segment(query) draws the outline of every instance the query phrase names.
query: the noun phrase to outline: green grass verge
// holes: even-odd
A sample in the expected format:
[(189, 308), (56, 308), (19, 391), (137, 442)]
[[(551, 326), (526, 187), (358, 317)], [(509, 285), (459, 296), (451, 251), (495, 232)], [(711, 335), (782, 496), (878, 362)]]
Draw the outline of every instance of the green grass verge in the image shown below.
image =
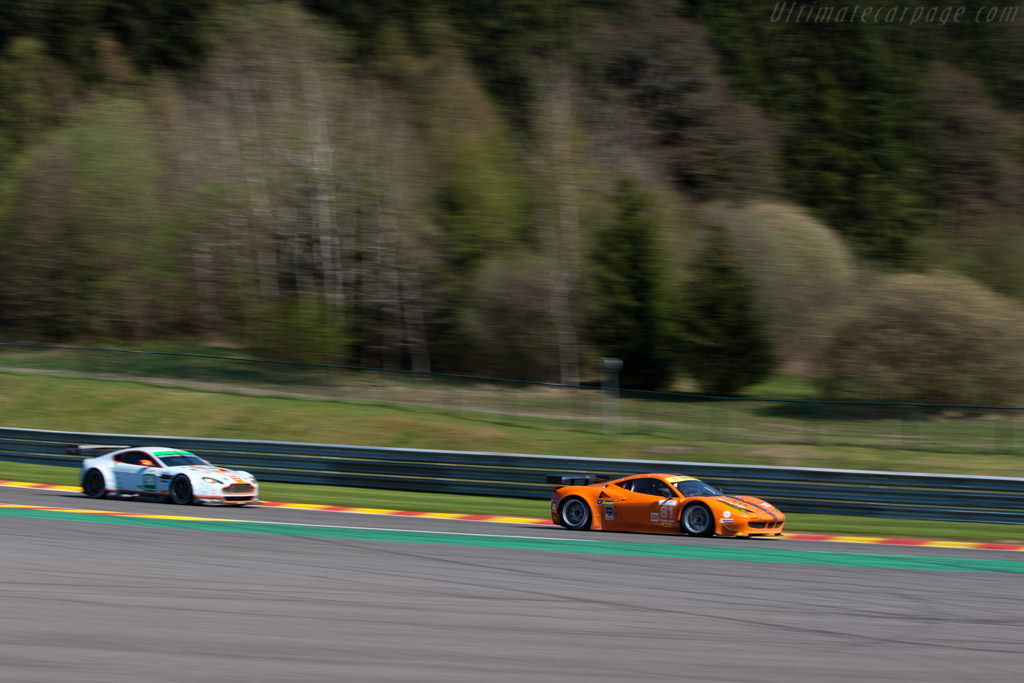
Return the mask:
[[(967, 447), (984, 445), (1013, 426), (998, 420), (907, 422), (879, 419), (826, 421), (791, 412), (787, 404), (622, 402), (626, 420), (621, 434), (605, 434), (599, 419), (572, 419), (572, 410), (590, 409), (548, 389), (458, 390), (428, 382), (421, 386), (390, 384), (339, 387), (333, 396), (251, 394), (257, 389), (232, 385), (164, 386), (146, 382), (29, 374), (0, 369), (0, 425), (42, 429), (299, 441), (380, 446), (719, 463), (1024, 476), (1024, 458), (1015, 452), (929, 450), (930, 439), (907, 431), (929, 432)], [(432, 405), (402, 402), (409, 394)]]
[[(417, 511), (547, 518), (548, 514), (548, 501), (463, 495), (439, 494), (313, 485), (301, 485), (264, 482), (261, 486), (263, 496), (266, 500)], [(924, 538), (976, 542), (1024, 543), (1024, 528), (1017, 525), (942, 522), (803, 514), (788, 514), (787, 529), (788, 533), (807, 533)], [(60, 485), (78, 485), (78, 468), (26, 464), (0, 461), (0, 479)]]

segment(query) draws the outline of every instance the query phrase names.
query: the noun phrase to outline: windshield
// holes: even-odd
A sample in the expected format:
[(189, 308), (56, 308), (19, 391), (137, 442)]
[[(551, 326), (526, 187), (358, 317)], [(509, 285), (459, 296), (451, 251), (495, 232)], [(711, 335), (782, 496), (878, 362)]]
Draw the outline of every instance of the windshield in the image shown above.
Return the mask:
[(177, 454), (175, 455), (164, 455), (160, 456), (160, 460), (168, 467), (181, 466), (208, 466), (210, 463), (192, 454)]
[(724, 495), (722, 492), (707, 484), (698, 480), (674, 481), (673, 486), (678, 490), (683, 497), (714, 496), (719, 496)]

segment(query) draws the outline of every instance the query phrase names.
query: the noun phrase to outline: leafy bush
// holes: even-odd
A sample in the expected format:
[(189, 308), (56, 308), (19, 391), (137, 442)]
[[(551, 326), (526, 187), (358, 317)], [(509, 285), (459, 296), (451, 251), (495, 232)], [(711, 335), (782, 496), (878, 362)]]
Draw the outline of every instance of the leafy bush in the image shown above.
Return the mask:
[(787, 203), (762, 201), (745, 204), (715, 204), (705, 207), (703, 217), (708, 224), (724, 226), (742, 261), (744, 267), (756, 286), (755, 298), (780, 361), (786, 364), (786, 372), (805, 374), (813, 364), (835, 320), (835, 313), (854, 293), (858, 271), (853, 255), (838, 233), (814, 218), (804, 209)]
[(157, 301), (156, 293), (166, 295), (176, 291), (178, 258), (173, 249), (175, 242), (169, 237), (167, 209), (160, 195), (158, 148), (142, 104), (125, 98), (98, 98), (80, 109), (78, 120), (50, 134), (47, 144), (35, 147), (12, 165), (12, 177), (0, 209), (7, 216), (0, 238), (5, 247), (0, 254), (0, 324), (54, 340), (92, 333), (128, 338), (159, 333), (179, 322), (171, 308)]
[(545, 276), (552, 266), (533, 253), (515, 253), (494, 258), (482, 264), (474, 280), (466, 318), (466, 324), (470, 340), (463, 363), (473, 372), (515, 379), (550, 379), (557, 367), (556, 334), (551, 322)]
[(1018, 304), (964, 277), (942, 274), (905, 274), (885, 276), (864, 294), (863, 302), (837, 331), (822, 357), (824, 388), (830, 397), (869, 400), (950, 404), (997, 405), (1017, 398), (1024, 380), (1024, 359), (1021, 352), (1024, 341), (1024, 310)]
[(41, 142), (47, 129), (58, 123), (63, 112), (68, 110), (72, 101), (72, 81), (67, 71), (45, 53), (45, 47), (40, 41), (30, 38), (15, 38), (0, 54), (0, 167), (10, 161), (16, 153), (31, 144)]

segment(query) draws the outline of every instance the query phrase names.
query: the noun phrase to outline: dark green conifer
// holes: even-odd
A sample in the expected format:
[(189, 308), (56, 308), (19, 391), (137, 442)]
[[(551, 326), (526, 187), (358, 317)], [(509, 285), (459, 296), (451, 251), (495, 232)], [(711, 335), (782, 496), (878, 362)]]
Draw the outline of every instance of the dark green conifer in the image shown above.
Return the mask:
[(695, 269), (695, 277), (687, 287), (682, 304), (682, 319), (684, 364), (703, 392), (716, 395), (733, 395), (769, 376), (775, 364), (774, 356), (760, 318), (755, 309), (752, 284), (743, 269), (738, 256), (723, 229), (715, 227)]
[(620, 358), (624, 363), (621, 378), (622, 386), (639, 389), (657, 389), (666, 385), (671, 376), (668, 326), (662, 285), (663, 267), (659, 252), (657, 220), (653, 214), (651, 197), (638, 189), (633, 181), (626, 180), (621, 182), (612, 200), (615, 211), (612, 223), (598, 235), (593, 253), (595, 300), (600, 302), (601, 309), (591, 317), (590, 339), (602, 356)]

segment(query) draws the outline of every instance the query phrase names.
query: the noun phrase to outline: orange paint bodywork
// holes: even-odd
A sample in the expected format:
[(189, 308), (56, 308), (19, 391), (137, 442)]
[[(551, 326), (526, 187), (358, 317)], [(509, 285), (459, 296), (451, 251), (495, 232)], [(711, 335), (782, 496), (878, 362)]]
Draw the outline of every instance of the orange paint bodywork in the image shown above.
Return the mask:
[[(633, 475), (583, 486), (563, 486), (555, 489), (551, 503), (551, 520), (559, 525), (561, 508), (569, 498), (579, 498), (586, 502), (590, 510), (589, 530), (676, 534), (687, 534), (682, 523), (684, 511), (691, 505), (702, 504), (708, 508), (713, 516), (715, 534), (725, 536), (777, 536), (782, 534), (785, 518), (783, 513), (767, 502), (751, 496), (717, 495), (684, 496), (687, 481), (706, 486), (695, 478), (677, 474), (654, 473)], [(659, 495), (628, 490), (634, 480), (657, 480)]]

